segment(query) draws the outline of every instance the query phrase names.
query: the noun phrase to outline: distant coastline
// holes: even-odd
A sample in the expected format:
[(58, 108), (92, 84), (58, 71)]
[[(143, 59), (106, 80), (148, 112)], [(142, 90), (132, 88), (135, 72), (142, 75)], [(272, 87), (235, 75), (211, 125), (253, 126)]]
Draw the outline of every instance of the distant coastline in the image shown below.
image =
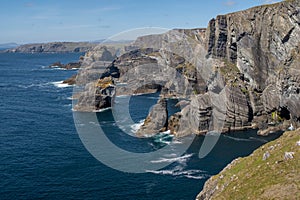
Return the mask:
[(99, 40), (88, 42), (59, 42), (37, 43), (20, 44), (14, 43), (8, 43), (0, 44), (0, 53), (73, 53), (80, 52), (84, 53), (89, 51), (101, 44), (103, 45), (104, 44), (109, 46), (129, 44), (132, 40), (126, 40), (114, 41), (102, 39), (103, 40)]
[[(8, 45), (3, 44), (2, 52), (11, 53), (63, 53), (82, 52), (86, 52), (98, 45), (98, 43), (86, 42), (52, 42), (48, 43), (44, 43), (26, 44), (18, 46)], [(0, 48), (1, 50), (1, 46), (0, 44)]]

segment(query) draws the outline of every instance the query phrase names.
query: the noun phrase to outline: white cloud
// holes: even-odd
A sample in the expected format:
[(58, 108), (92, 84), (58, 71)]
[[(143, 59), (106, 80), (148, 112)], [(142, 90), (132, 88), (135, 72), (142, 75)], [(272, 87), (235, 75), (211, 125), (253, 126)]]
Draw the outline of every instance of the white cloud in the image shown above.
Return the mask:
[(232, 6), (236, 5), (236, 2), (231, 0), (228, 1), (223, 4), (227, 6)]

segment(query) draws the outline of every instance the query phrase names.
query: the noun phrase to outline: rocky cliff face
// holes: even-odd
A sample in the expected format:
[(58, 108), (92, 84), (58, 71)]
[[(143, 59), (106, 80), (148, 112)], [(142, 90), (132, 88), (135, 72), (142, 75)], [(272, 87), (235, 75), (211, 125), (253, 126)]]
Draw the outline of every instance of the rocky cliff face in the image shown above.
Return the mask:
[[(258, 133), (264, 134), (281, 129), (286, 129), (289, 123), (299, 124), (299, 116), (298, 109), (300, 105), (299, 86), (300, 69), (299, 66), (300, 22), (300, 5), (298, 1), (287, 1), (277, 4), (257, 7), (243, 11), (226, 15), (218, 16), (210, 21), (206, 32), (205, 41), (205, 45), (207, 52), (206, 58), (224, 61), (223, 64), (217, 66), (218, 71), (225, 82), (225, 87), (220, 86), (224, 91), (224, 106), (214, 106), (217, 109), (225, 108), (224, 118), (220, 114), (213, 115), (220, 119), (220, 115), (224, 121), (223, 125), (223, 131), (239, 130), (248, 127), (259, 128), (265, 130)], [(203, 120), (210, 116), (211, 105), (208, 100), (202, 103), (203, 95), (196, 97), (200, 100), (194, 105), (190, 105), (190, 114), (194, 111), (199, 110), (192, 117), (186, 116), (187, 119), (179, 119), (185, 124), (192, 121), (197, 118), (198, 129), (191, 129), (195, 132), (202, 132), (207, 129), (207, 125), (202, 126)], [(284, 125), (277, 129), (273, 127), (276, 124), (280, 124), (285, 121)], [(211, 81), (216, 81), (220, 78), (216, 77)], [(210, 122), (213, 122), (213, 118), (211, 118)]]
[[(294, 121), (299, 121), (299, 115), (296, 108), (300, 106), (299, 95), (299, 78), (300, 74), (299, 61), (300, 29), (299, 22), (300, 22), (299, 1), (284, 1), (284, 2), (276, 4), (257, 7), (243, 11), (226, 15), (220, 16), (210, 21), (206, 35), (207, 39), (206, 44), (208, 52), (207, 56), (220, 59), (225, 59), (235, 64), (243, 76), (244, 81), (238, 85), (245, 94), (244, 96), (249, 99), (238, 105), (247, 111), (247, 104), (250, 109), (248, 115), (251, 121), (251, 114), (255, 118), (262, 115), (267, 118), (269, 123), (276, 121), (270, 118), (270, 114), (282, 110), (286, 110), (285, 114), (281, 113), (281, 117), (287, 119), (293, 118)], [(235, 91), (234, 95), (239, 94)]]
[(141, 127), (137, 132), (136, 135), (139, 136), (148, 136), (146, 137), (152, 136), (160, 132), (165, 131), (166, 131), (167, 127), (168, 119), (167, 102), (166, 99), (160, 99), (152, 108), (144, 123)]
[(299, 23), (300, 19), (299, 10), (299, 1), (286, 1), (278, 4), (258, 7), (235, 13), (220, 16), (210, 21), (206, 36), (207, 40), (208, 56), (219, 58), (224, 58), (236, 64), (240, 71), (249, 79), (252, 86), (259, 90), (264, 90), (270, 84), (276, 82), (273, 79), (279, 75), (279, 71), (284, 69), (288, 72), (294, 74), (292, 70), (296, 67), (291, 59), (299, 49)]
[[(168, 121), (168, 129), (178, 137), (193, 133), (203, 134), (212, 130), (224, 132), (249, 128), (260, 128), (260, 134), (264, 134), (281, 129), (285, 129), (291, 123), (295, 126), (299, 126), (300, 118), (300, 64), (300, 46), (300, 3), (296, 1), (285, 1), (280, 3), (252, 8), (244, 11), (218, 16), (210, 21), (207, 29), (173, 30), (161, 35), (153, 35), (140, 37), (129, 47), (124, 49), (131, 50), (117, 57), (97, 78), (112, 77), (116, 83), (120, 82), (126, 83), (126, 87), (116, 84), (116, 95), (148, 92), (161, 90), (161, 95), (165, 98), (172, 97), (183, 98), (189, 101), (181, 111), (173, 115)], [(86, 60), (95, 60), (91, 56), (98, 53), (92, 52), (87, 54)]]

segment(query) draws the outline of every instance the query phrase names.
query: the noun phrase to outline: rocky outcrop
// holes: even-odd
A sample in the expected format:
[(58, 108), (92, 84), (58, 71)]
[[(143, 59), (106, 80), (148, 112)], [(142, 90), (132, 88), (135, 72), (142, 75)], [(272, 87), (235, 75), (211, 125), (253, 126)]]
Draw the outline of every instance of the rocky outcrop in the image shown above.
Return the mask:
[[(300, 3), (297, 1), (286, 1), (277, 4), (262, 6), (235, 13), (218, 16), (210, 21), (206, 33), (205, 46), (207, 50), (206, 59), (224, 60), (223, 64), (217, 64), (217, 69), (222, 76), (221, 77), (225, 82), (225, 88), (221, 84), (219, 90), (226, 89), (224, 98), (226, 113), (223, 125), (223, 132), (235, 130), (241, 130), (245, 128), (257, 128), (261, 129), (260, 134), (266, 134), (274, 131), (285, 130), (287, 126), (281, 123), (289, 124), (292, 123), (299, 126), (299, 115), (298, 111), (300, 99), (299, 90), (299, 84), (300, 70), (299, 65), (300, 25)], [(219, 78), (215, 76), (207, 82), (209, 91), (212, 82), (216, 82)], [(187, 122), (194, 119), (184, 120), (181, 124), (179, 119), (175, 127), (185, 126)], [(199, 114), (194, 114), (197, 123), (201, 123), (201, 111), (198, 111)], [(191, 112), (196, 112), (198, 108), (190, 106)], [(201, 133), (203, 129), (193, 130)], [(217, 104), (214, 108), (219, 109)], [(274, 118), (275, 113), (278, 117)], [(185, 116), (176, 114), (176, 116)]]
[(166, 99), (160, 99), (152, 108), (149, 114), (145, 120), (143, 124), (140, 128), (136, 133), (137, 136), (142, 137), (149, 137), (154, 135), (160, 132), (166, 131), (168, 126), (168, 118), (167, 103)]
[(63, 81), (63, 84), (73, 85), (76, 84), (76, 79), (77, 75), (75, 74), (73, 75), (69, 78)]
[(298, 144), (299, 142), (300, 130), (285, 132), (280, 138), (262, 146), (253, 152), (250, 156), (242, 158), (238, 158), (234, 160), (223, 169), (220, 173), (209, 178), (205, 184), (203, 189), (196, 198), (198, 200), (229, 199), (296, 199), (300, 198), (299, 193), (299, 177), (300, 179), (299, 166), (300, 148)]
[[(112, 104), (113, 99), (115, 95), (115, 88), (114, 83), (111, 77), (106, 77), (102, 79), (99, 79), (96, 83), (94, 82), (89, 83), (85, 86), (85, 90), (80, 93), (74, 94), (77, 99), (77, 103), (74, 108), (74, 110), (83, 111), (87, 112), (100, 110), (101, 109), (110, 107)], [(78, 84), (77, 81), (76, 84)]]
[(99, 58), (105, 56), (112, 58), (110, 54), (104, 53), (107, 49), (103, 48), (87, 53), (85, 59), (87, 70), (80, 73), (87, 74), (86, 83), (95, 82), (110, 76), (114, 81), (117, 95), (161, 91), (161, 96), (165, 98), (173, 97), (186, 99), (190, 102), (177, 113), (168, 119), (168, 129), (178, 137), (193, 133), (202, 134), (214, 130), (222, 132), (227, 132), (249, 128), (259, 128), (263, 134), (285, 128), (284, 124), (292, 124), (296, 127), (300, 125), (300, 91), (300, 59), (300, 3), (296, 1), (286, 1), (276, 4), (256, 7), (244, 11), (218, 16), (210, 21), (207, 29), (199, 29), (183, 30), (175, 29), (162, 34), (139, 37), (132, 45), (123, 48), (124, 52), (106, 67), (99, 68)]
[(50, 65), (49, 67), (52, 68), (59, 68), (68, 70), (73, 69), (79, 69), (81, 66), (81, 61), (77, 62), (73, 62), (65, 64), (63, 64), (60, 62), (56, 62)]

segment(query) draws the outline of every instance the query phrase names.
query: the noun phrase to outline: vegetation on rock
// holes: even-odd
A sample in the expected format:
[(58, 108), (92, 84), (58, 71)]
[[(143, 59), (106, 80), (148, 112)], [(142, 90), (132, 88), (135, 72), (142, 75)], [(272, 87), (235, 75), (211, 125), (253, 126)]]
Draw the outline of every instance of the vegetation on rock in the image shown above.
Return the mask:
[(207, 181), (201, 193), (197, 196), (197, 200), (212, 199), (293, 199), (300, 199), (300, 130), (295, 131), (290, 131), (286, 132), (279, 138), (262, 146), (253, 152), (250, 156), (236, 159), (221, 172), (219, 174), (212, 177)]

